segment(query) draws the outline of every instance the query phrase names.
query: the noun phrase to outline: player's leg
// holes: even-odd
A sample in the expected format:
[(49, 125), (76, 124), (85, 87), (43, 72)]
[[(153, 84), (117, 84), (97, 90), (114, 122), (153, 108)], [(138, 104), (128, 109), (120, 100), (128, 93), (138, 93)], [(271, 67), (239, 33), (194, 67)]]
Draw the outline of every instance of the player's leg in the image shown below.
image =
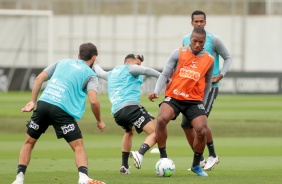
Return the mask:
[[(130, 156), (130, 157), (134, 159), (134, 164), (137, 169), (141, 169), (141, 165), (144, 156), (149, 149), (156, 144), (156, 138), (155, 134), (156, 120), (149, 117), (150, 118), (145, 118), (144, 127), (143, 125), (142, 131), (143, 131), (148, 134), (148, 135), (145, 140), (140, 147), (138, 151), (131, 151)], [(136, 130), (140, 133), (141, 133), (141, 130), (139, 129)]]
[[(150, 121), (143, 127), (143, 131), (147, 133), (148, 135), (145, 140), (143, 144), (145, 144), (149, 146), (149, 148), (150, 148), (156, 144), (156, 139), (155, 130), (157, 122), (156, 119), (151, 119), (151, 121)], [(147, 150), (142, 150), (142, 145), (139, 151), (140, 153), (144, 155), (145, 154)]]
[(203, 153), (204, 151), (206, 140), (206, 135), (207, 123), (207, 119), (205, 115), (201, 115), (193, 119), (192, 122), (195, 132), (195, 137), (193, 145), (194, 152)]
[(185, 134), (187, 141), (193, 151), (193, 146), (195, 134), (195, 132), (193, 128), (183, 128), (183, 130)]
[[(207, 143), (206, 144), (209, 152), (209, 156), (206, 162), (206, 164), (204, 168), (204, 170), (209, 170), (213, 168), (215, 164), (219, 163), (219, 158), (216, 153), (215, 150), (214, 142), (213, 140), (212, 131), (209, 125), (208, 124), (206, 135), (207, 139)], [(218, 94), (218, 87), (212, 87), (208, 97), (207, 102), (205, 105), (205, 107), (208, 117), (213, 107), (213, 105), (215, 101)]]
[(26, 133), (26, 138), (24, 143), (20, 151), (19, 160), (19, 164), (25, 165), (27, 166), (29, 164), (31, 156), (31, 153), (37, 141), (38, 140), (31, 137), (27, 134)]
[(135, 131), (126, 131), (126, 129), (122, 140), (122, 165), (120, 169), (120, 173), (123, 174), (130, 174), (128, 160), (130, 153), (130, 152), (132, 145), (132, 139), (134, 134), (133, 132)]
[(77, 166), (79, 174), (79, 179), (78, 183), (81, 184), (88, 184), (92, 179), (88, 177), (88, 160), (86, 152), (84, 146), (82, 137), (72, 140), (69, 142), (68, 143), (74, 152), (76, 166)]
[(24, 181), (24, 177), (26, 170), (31, 158), (31, 154), (34, 147), (37, 141), (40, 137), (42, 133), (44, 133), (47, 129), (49, 125), (47, 122), (49, 121), (48, 117), (45, 115), (48, 113), (49, 105), (43, 102), (38, 102), (37, 105), (36, 109), (34, 110), (30, 120), (29, 120), (27, 126), (26, 124), (27, 130), (27, 132), (25, 141), (20, 151), (19, 158), (17, 173), (16, 180), (12, 183), (15, 184), (22, 184)]
[(87, 170), (88, 164), (88, 160), (86, 152), (84, 146), (82, 137), (79, 138), (74, 140), (70, 142), (68, 142), (68, 143), (74, 152), (75, 160), (75, 161), (77, 168), (84, 167), (86, 168), (84, 173), (88, 175)]
[(155, 133), (156, 121), (155, 119), (143, 106), (139, 105), (137, 110), (135, 112), (135, 121), (134, 125), (137, 132), (139, 134), (143, 131), (148, 134), (148, 135), (145, 140), (140, 147), (138, 151), (131, 151), (130, 156), (130, 157), (134, 159), (134, 164), (137, 169), (141, 169), (141, 165), (143, 158), (143, 157), (148, 150), (153, 146), (156, 144), (156, 138)]
[(75, 158), (75, 162), (78, 169), (79, 175), (79, 177), (78, 184), (92, 184), (99, 183), (103, 184), (104, 183), (90, 178), (89, 179), (88, 172), (88, 160), (84, 145), (82, 135), (81, 137), (78, 133), (77, 135), (72, 135), (73, 139), (73, 140), (66, 138), (65, 138), (68, 143), (74, 152)]
[(209, 176), (205, 173), (200, 165), (200, 161), (204, 151), (206, 142), (206, 140), (207, 118), (204, 106), (202, 102), (197, 103), (199, 104), (192, 103), (194, 104), (186, 104), (185, 106), (181, 104), (182, 112), (181, 110), (182, 114), (190, 121), (187, 121), (188, 124), (182, 124), (182, 127), (193, 127), (193, 128), (195, 132), (195, 136), (193, 144), (194, 155), (191, 170), (197, 174), (199, 176)]
[(26, 169), (30, 161), (31, 155), (31, 153), (37, 141), (38, 140), (31, 137), (27, 134), (26, 137), (25, 141), (20, 151), (18, 163), (18, 167), (16, 179), (12, 184), (23, 184), (24, 180), (24, 175), (26, 171)]
[[(195, 135), (195, 129), (194, 131), (192, 124), (191, 126), (191, 121), (189, 121), (183, 114), (182, 117), (182, 121), (181, 126), (184, 132), (188, 143), (193, 151), (194, 153), (193, 146)], [(206, 161), (204, 157), (202, 156), (201, 158), (200, 165), (203, 169), (206, 163)], [(188, 170), (191, 170), (191, 168), (188, 168)]]
[(191, 170), (197, 174), (199, 176), (208, 176), (202, 169), (200, 165), (200, 161), (202, 157), (205, 148), (206, 142), (206, 135), (207, 123), (207, 119), (206, 115), (200, 115), (192, 120), (192, 124), (194, 128), (195, 132), (195, 137), (193, 146), (194, 152), (194, 156), (192, 165)]
[(124, 107), (114, 114), (114, 118), (116, 123), (122, 128), (123, 128), (125, 132), (123, 136), (122, 143), (122, 164), (119, 171), (120, 171), (121, 174), (130, 174), (128, 160), (130, 153), (130, 152), (132, 145), (132, 140), (134, 133), (135, 130), (134, 127), (131, 122), (133, 122), (136, 120), (134, 115), (136, 110), (137, 109), (135, 108), (139, 106), (127, 106)]
[(170, 100), (168, 99), (169, 101), (164, 101), (160, 106), (158, 114), (157, 123), (155, 132), (156, 134), (156, 138), (158, 146), (160, 153), (160, 158), (167, 158), (166, 146), (167, 134), (167, 129), (166, 127), (170, 120), (175, 119), (178, 114), (176, 115), (174, 110), (171, 105)]
[[(56, 106), (52, 106), (50, 109), (50, 118), (51, 118), (53, 122), (53, 126), (56, 132), (57, 138), (64, 138), (66, 141), (70, 146), (74, 152), (75, 162), (76, 165), (78, 170), (79, 177), (78, 184), (94, 184), (99, 182), (88, 177), (88, 160), (83, 141), (82, 134), (77, 122), (76, 121), (73, 117), (66, 112), (60, 108)], [(100, 182), (101, 184), (104, 182)]]

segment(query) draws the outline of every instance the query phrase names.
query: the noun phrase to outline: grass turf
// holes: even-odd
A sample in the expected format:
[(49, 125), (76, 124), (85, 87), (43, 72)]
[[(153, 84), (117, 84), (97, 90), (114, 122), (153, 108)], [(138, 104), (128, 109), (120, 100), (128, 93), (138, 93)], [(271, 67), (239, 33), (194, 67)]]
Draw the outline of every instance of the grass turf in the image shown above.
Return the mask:
[[(191, 166), (193, 155), (184, 138), (180, 125), (181, 118), (169, 123), (168, 127), (169, 135), (167, 145), (168, 156), (176, 163), (176, 172), (171, 178), (164, 178), (156, 176), (154, 169), (155, 164), (159, 158), (158, 154), (147, 153), (144, 160), (141, 170), (135, 169), (130, 159), (131, 175), (120, 175), (118, 171), (121, 163), (121, 146), (122, 130), (114, 122), (110, 112), (110, 105), (106, 95), (99, 95), (102, 109), (102, 115), (107, 127), (105, 133), (100, 133), (95, 126), (95, 119), (91, 113), (88, 104), (85, 114), (79, 123), (84, 135), (85, 144), (89, 159), (89, 176), (104, 181), (108, 184), (130, 183), (143, 184), (157, 183), (170, 184), (195, 183), (199, 184), (203, 183), (218, 184), (264, 183), (275, 184), (281, 183), (282, 161), (282, 118), (281, 114), (282, 110), (282, 95), (224, 95), (220, 94), (209, 119), (209, 123), (213, 130), (215, 146), (221, 162), (217, 165), (213, 171), (208, 172), (209, 177), (199, 177), (186, 169)], [(25, 183), (38, 184), (50, 183), (54, 184), (77, 183), (78, 177), (71, 148), (62, 140), (57, 140), (52, 128), (50, 127), (46, 134), (42, 136), (35, 147), (25, 179)], [(25, 137), (25, 123), (32, 113), (21, 113), (20, 109), (30, 100), (30, 92), (26, 93), (12, 92), (14, 93), (0, 93), (0, 119), (1, 123), (0, 136), (0, 161), (1, 165), (0, 172), (0, 184), (10, 183), (15, 179), (18, 154)], [(148, 101), (146, 96), (142, 96), (141, 102), (153, 115), (157, 116), (159, 99), (154, 104)], [(133, 149), (137, 150), (146, 136), (142, 134), (134, 136)]]
[[(257, 138), (225, 138), (220, 137), (215, 139), (217, 151), (220, 158), (220, 163), (216, 166), (214, 170), (208, 172), (209, 177), (199, 177), (186, 169), (191, 166), (193, 154), (182, 136), (169, 136), (167, 144), (168, 155), (176, 163), (176, 172), (171, 178), (163, 178), (156, 175), (154, 171), (155, 163), (158, 161), (159, 155), (148, 152), (145, 156), (141, 170), (137, 170), (133, 165), (133, 160), (129, 160), (130, 165), (132, 166), (130, 175), (123, 175), (119, 174), (119, 170), (121, 162), (121, 136), (115, 135), (94, 135), (86, 134), (84, 140), (89, 159), (89, 173), (90, 177), (110, 183), (116, 184), (133, 183), (139, 184), (152, 183), (161, 183), (165, 184), (178, 183), (208, 183), (213, 184), (238, 183), (274, 183), (281, 183), (281, 177), (282, 167), (281, 163), (282, 157), (282, 144), (281, 139), (271, 137)], [(56, 184), (77, 183), (78, 176), (74, 162), (73, 153), (64, 140), (57, 140), (55, 136), (49, 133), (43, 136), (35, 147), (30, 165), (28, 167), (25, 179), (25, 183), (40, 184), (48, 183)], [(2, 167), (0, 169), (0, 183), (10, 183), (14, 180), (16, 171), (18, 153), (24, 139), (24, 135), (10, 134), (2, 134), (0, 141), (1, 146), (0, 155), (0, 162)], [(138, 149), (144, 139), (144, 135), (134, 137), (133, 149)]]

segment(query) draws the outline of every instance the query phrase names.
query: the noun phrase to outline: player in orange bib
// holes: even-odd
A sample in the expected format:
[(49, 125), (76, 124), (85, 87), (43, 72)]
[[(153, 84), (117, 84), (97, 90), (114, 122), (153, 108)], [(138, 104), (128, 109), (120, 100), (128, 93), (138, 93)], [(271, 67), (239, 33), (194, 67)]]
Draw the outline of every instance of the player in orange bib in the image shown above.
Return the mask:
[(158, 98), (162, 88), (166, 85), (167, 80), (172, 76), (170, 84), (166, 88), (164, 101), (160, 104), (160, 108), (158, 114), (156, 130), (155, 131), (161, 158), (167, 158), (166, 148), (167, 132), (166, 126), (170, 120), (175, 120), (181, 112), (189, 121), (189, 122), (194, 129), (196, 133), (193, 145), (194, 155), (193, 161), (191, 169), (194, 172), (199, 176), (209, 176), (200, 166), (200, 160), (204, 151), (206, 142), (207, 117), (204, 104), (207, 99), (211, 85), (213, 69), (213, 61), (214, 59), (203, 47), (205, 43), (206, 33), (203, 28), (195, 28), (192, 33), (191, 38), (191, 45), (174, 50), (170, 56), (167, 63), (158, 79), (154, 92), (149, 95), (149, 100), (153, 101), (153, 99)]

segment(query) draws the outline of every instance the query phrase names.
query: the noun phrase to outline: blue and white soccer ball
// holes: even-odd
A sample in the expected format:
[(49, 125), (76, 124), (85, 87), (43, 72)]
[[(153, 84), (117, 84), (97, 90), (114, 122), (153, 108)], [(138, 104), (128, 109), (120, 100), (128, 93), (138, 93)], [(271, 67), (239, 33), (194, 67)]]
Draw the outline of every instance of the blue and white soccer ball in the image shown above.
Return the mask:
[(162, 158), (159, 160), (158, 161), (155, 166), (155, 171), (158, 176), (169, 177), (173, 175), (175, 171), (175, 165), (173, 161), (171, 159), (167, 158)]

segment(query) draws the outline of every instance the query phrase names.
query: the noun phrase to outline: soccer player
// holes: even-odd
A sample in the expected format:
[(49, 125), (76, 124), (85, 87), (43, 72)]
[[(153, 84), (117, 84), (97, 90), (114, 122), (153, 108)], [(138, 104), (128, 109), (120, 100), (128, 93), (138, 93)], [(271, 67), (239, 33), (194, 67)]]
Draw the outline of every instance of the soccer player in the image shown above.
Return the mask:
[[(94, 69), (98, 76), (108, 81), (108, 94), (110, 101), (112, 105), (111, 112), (113, 115), (116, 123), (124, 129), (125, 131), (122, 141), (122, 165), (120, 169), (120, 174), (130, 174), (128, 160), (129, 156), (134, 159), (134, 164), (137, 169), (141, 169), (141, 163), (144, 155), (156, 142), (155, 131), (156, 121), (154, 117), (140, 104), (140, 89), (143, 82), (143, 78), (139, 75), (144, 75), (158, 78), (161, 73), (151, 68), (140, 66), (144, 59), (145, 58), (141, 55), (128, 54), (125, 58), (124, 65), (117, 66), (108, 72), (104, 71), (99, 65), (98, 63), (94, 63)], [(130, 151), (132, 146), (132, 141), (134, 129), (136, 129), (137, 133), (139, 134), (143, 131), (148, 134), (144, 142), (140, 147), (138, 151)]]
[[(211, 33), (207, 31), (206, 41), (204, 46), (205, 50), (209, 52), (214, 58), (214, 68), (212, 80), (212, 87), (209, 93), (207, 101), (205, 104), (205, 107), (208, 117), (212, 109), (214, 103), (218, 94), (219, 81), (224, 77), (230, 66), (232, 61), (230, 54), (221, 40), (218, 36)], [(208, 124), (207, 132), (206, 137), (207, 135), (207, 147), (209, 152), (209, 156), (206, 161), (203, 156), (201, 159), (201, 166), (205, 170), (209, 170), (213, 168), (215, 164), (219, 163), (219, 158), (215, 151), (212, 133), (210, 126)], [(199, 27), (204, 28), (206, 24), (206, 16), (204, 12), (197, 10), (192, 13), (191, 18), (191, 24), (194, 28)], [(181, 125), (184, 131), (188, 141), (192, 148), (194, 137), (194, 132), (193, 127), (189, 126), (188, 121), (185, 116), (182, 116), (182, 123)], [(190, 42), (191, 33), (184, 36), (183, 41), (183, 46), (189, 46)], [(220, 55), (224, 60), (223, 65), (220, 72), (219, 57)]]
[(213, 68), (213, 62), (214, 58), (207, 52), (203, 48), (206, 38), (206, 31), (202, 28), (195, 28), (192, 33), (190, 40), (191, 44), (188, 46), (182, 47), (174, 50), (170, 56), (167, 63), (158, 79), (153, 93), (148, 96), (149, 100), (153, 101), (153, 99), (158, 98), (161, 90), (165, 85), (166, 81), (172, 76), (170, 83), (166, 88), (165, 93), (165, 98), (161, 104), (158, 113), (156, 130), (155, 131), (161, 158), (167, 158), (166, 146), (167, 134), (167, 124), (172, 120), (176, 119), (180, 112), (188, 119), (189, 125), (193, 127), (196, 135), (193, 143), (194, 155), (193, 161), (191, 169), (194, 172), (199, 176), (209, 176), (200, 166), (200, 160), (205, 148), (206, 140), (207, 118), (204, 105), (209, 91), (211, 87), (211, 83)]
[[(27, 132), (25, 141), (20, 151), (19, 157), (17, 174), (16, 179), (13, 184), (24, 184), (24, 175), (31, 158), (32, 151), (37, 141), (43, 133), (47, 130), (51, 124), (54, 128), (58, 139), (63, 138), (66, 140), (74, 152), (75, 162), (78, 169), (79, 177), (78, 184), (103, 184), (105, 183), (95, 180), (88, 177), (88, 161), (85, 149), (84, 147), (82, 134), (77, 122), (82, 116), (85, 110), (86, 95), (89, 98), (91, 109), (97, 121), (97, 127), (101, 132), (105, 130), (105, 125), (101, 118), (100, 108), (100, 104), (97, 96), (98, 80), (97, 76), (91, 67), (95, 61), (98, 54), (96, 46), (91, 43), (85, 43), (79, 46), (79, 50), (78, 59), (66, 59), (60, 60), (44, 69), (35, 79), (30, 102), (26, 104), (27, 105), (20, 110), (23, 112), (31, 112), (36, 107), (27, 125)], [(43, 82), (49, 80), (49, 81), (45, 89), (37, 102), (37, 99)]]

